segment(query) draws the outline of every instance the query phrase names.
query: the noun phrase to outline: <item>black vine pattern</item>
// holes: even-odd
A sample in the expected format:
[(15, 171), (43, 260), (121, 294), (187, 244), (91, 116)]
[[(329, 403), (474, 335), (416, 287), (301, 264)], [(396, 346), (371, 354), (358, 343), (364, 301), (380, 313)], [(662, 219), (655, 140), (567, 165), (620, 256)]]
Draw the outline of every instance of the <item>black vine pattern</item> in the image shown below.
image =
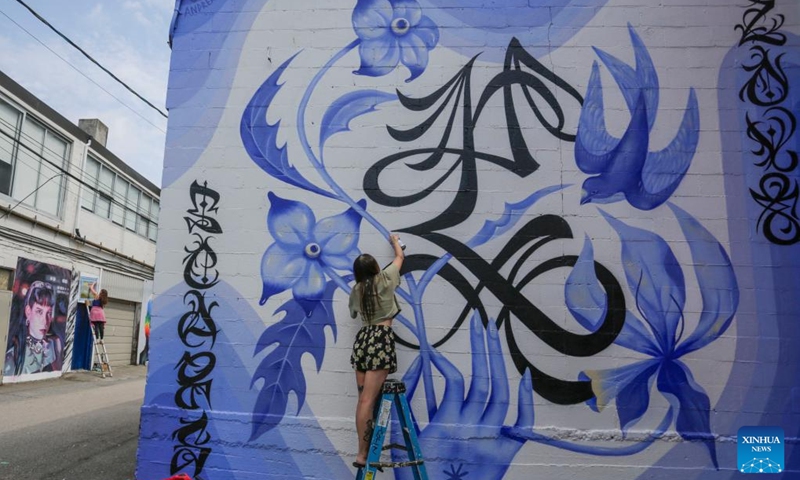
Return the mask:
[(218, 212), (219, 194), (208, 186), (206, 181), (201, 185), (194, 181), (189, 189), (192, 208), (187, 210), (188, 216), (184, 217), (190, 234), (196, 238), (191, 246), (185, 248), (187, 255), (184, 259), (184, 282), (191, 288), (184, 296), (184, 303), (190, 308), (178, 321), (178, 335), (186, 351), (176, 367), (178, 388), (174, 397), (176, 407), (186, 411), (186, 416), (180, 419), (181, 426), (173, 432), (172, 438), (175, 442), (170, 468), (172, 475), (183, 472), (191, 466), (194, 470), (192, 477), (198, 479), (212, 450), (209, 445), (211, 436), (207, 429), (208, 425), (207, 411), (211, 409), (212, 373), (216, 364), (216, 355), (212, 352), (218, 331), (212, 313), (218, 302), (207, 303), (206, 292), (218, 283), (217, 256), (209, 242), (223, 231), (215, 216)]
[(750, 78), (741, 86), (739, 97), (742, 102), (751, 106), (746, 114), (747, 136), (757, 145), (750, 151), (756, 158), (753, 164), (765, 170), (757, 186), (751, 185), (750, 192), (753, 199), (763, 209), (758, 218), (756, 227), (769, 242), (778, 245), (791, 245), (800, 241), (800, 218), (797, 211), (798, 195), (797, 171), (798, 167), (798, 153), (787, 148), (796, 132), (796, 118), (791, 108), (787, 108), (790, 84), (782, 63), (784, 53), (776, 53), (773, 49), (783, 47), (787, 41), (786, 35), (779, 31), (784, 23), (784, 16), (773, 12), (776, 0), (752, 0), (743, 15), (742, 24), (735, 26), (736, 30), (741, 32), (740, 49), (749, 44), (750, 62), (741, 65)]
[[(620, 283), (608, 269), (596, 262), (596, 274), (607, 295), (607, 309), (604, 317), (593, 333), (583, 335), (570, 332), (551, 319), (522, 293), (522, 289), (536, 278), (552, 270), (574, 266), (578, 256), (567, 255), (547, 260), (523, 275), (521, 269), (537, 250), (552, 241), (573, 238), (572, 230), (565, 219), (556, 215), (543, 215), (529, 221), (516, 232), (493, 261), (489, 262), (461, 241), (437, 232), (462, 223), (473, 215), (479, 191), (477, 161), (485, 161), (506, 169), (523, 178), (538, 170), (539, 163), (534, 159), (523, 135), (513, 94), (514, 87), (520, 88), (524, 101), (548, 132), (561, 140), (575, 142), (575, 132), (568, 131), (565, 112), (558, 98), (563, 98), (579, 107), (583, 102), (582, 96), (570, 85), (541, 64), (513, 38), (508, 48), (503, 71), (495, 76), (483, 90), (476, 105), (472, 104), (472, 69), (476, 56), (452, 79), (427, 97), (415, 99), (399, 94), (400, 101), (409, 111), (434, 111), (417, 127), (402, 131), (389, 127), (389, 132), (397, 141), (417, 143), (446, 109), (451, 106), (443, 136), (436, 147), (410, 149), (382, 158), (370, 168), (364, 177), (364, 190), (372, 200), (382, 205), (398, 207), (411, 205), (424, 199), (460, 169), (460, 185), (452, 202), (435, 218), (399, 231), (419, 235), (452, 255), (479, 281), (476, 287), (454, 266), (447, 264), (437, 274), (455, 288), (464, 299), (465, 305), (459, 317), (446, 334), (431, 346), (439, 347), (450, 339), (473, 310), (477, 310), (485, 325), (490, 320), (479, 294), (486, 288), (505, 305), (496, 320), (498, 329), (503, 326), (513, 361), (521, 374), (530, 371), (534, 390), (548, 400), (560, 404), (575, 404), (587, 401), (594, 396), (590, 382), (571, 379), (556, 378), (536, 368), (526, 356), (516, 339), (515, 328), (526, 328), (558, 352), (572, 357), (588, 357), (601, 352), (613, 343), (624, 325), (626, 306)], [(501, 90), (503, 95), (508, 138), (512, 159), (483, 152), (477, 146), (474, 130), (489, 99)], [(408, 167), (420, 172), (443, 173), (418, 192), (404, 197), (391, 196), (382, 190), (379, 180), (383, 172), (397, 162), (405, 162), (414, 157), (423, 157), (419, 162), (407, 163)], [(430, 255), (406, 255), (402, 273), (427, 270), (438, 259)], [(462, 125), (461, 146), (456, 148), (449, 146), (455, 125)], [(446, 156), (456, 157), (451, 167), (442, 170), (436, 168)], [(418, 346), (398, 336), (397, 342), (411, 348)], [(513, 259), (508, 277), (502, 273)]]

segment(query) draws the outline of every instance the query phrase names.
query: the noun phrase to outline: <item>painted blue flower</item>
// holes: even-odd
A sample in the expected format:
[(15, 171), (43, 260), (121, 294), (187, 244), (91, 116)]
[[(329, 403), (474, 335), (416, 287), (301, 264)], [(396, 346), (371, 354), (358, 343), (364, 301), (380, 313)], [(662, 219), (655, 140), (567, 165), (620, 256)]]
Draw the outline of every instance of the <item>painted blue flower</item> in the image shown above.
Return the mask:
[[(351, 270), (353, 262), (359, 254), (358, 245), (361, 216), (352, 208), (340, 214), (317, 221), (313, 212), (308, 206), (300, 202), (283, 199), (271, 192), (267, 195), (271, 204), (267, 219), (268, 229), (275, 241), (266, 251), (262, 259), (261, 270), (263, 289), (260, 304), (264, 304), (271, 296), (291, 288), (295, 300), (310, 314), (322, 298), (325, 290), (326, 280), (325, 269)], [(363, 199), (359, 204), (363, 208), (367, 205)]]
[(614, 343), (651, 357), (626, 366), (605, 370), (591, 370), (581, 373), (580, 378), (591, 382), (595, 397), (588, 404), (596, 411), (615, 402), (623, 435), (643, 417), (649, 406), (651, 388), (655, 379), (656, 387), (669, 402), (677, 413), (675, 429), (684, 439), (702, 441), (707, 446), (714, 465), (718, 467), (715, 445), (710, 424), (710, 400), (703, 388), (696, 382), (688, 366), (681, 361), (682, 357), (707, 345), (723, 334), (730, 325), (738, 306), (739, 292), (731, 261), (720, 243), (694, 217), (670, 203), (690, 248), (703, 306), (696, 328), (685, 338), (685, 308), (686, 292), (683, 270), (666, 242), (654, 233), (629, 226), (601, 211), (605, 218), (618, 233), (622, 242), (622, 261), (628, 285), (634, 297), (637, 313), (628, 311), (623, 329)]
[(410, 70), (411, 76), (405, 81), (410, 82), (422, 74), (428, 64), (429, 52), (437, 45), (439, 38), (439, 30), (435, 23), (426, 16), (422, 15), (422, 10), (416, 0), (359, 0), (352, 15), (353, 27), (360, 41), (359, 50), (362, 66), (354, 73), (376, 77), (386, 75), (395, 69), (400, 62)]

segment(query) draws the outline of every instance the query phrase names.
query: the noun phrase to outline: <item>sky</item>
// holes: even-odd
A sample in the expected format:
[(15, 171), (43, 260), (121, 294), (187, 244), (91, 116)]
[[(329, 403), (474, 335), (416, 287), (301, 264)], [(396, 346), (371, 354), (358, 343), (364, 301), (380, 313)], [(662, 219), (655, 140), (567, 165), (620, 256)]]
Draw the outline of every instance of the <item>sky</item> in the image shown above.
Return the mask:
[[(166, 119), (116, 82), (36, 18), (15, 0), (4, 0), (0, 5), (0, 70), (75, 124), (82, 118), (98, 118), (109, 127), (108, 149), (156, 185), (161, 185), (166, 125)], [(174, 0), (23, 0), (32, 8), (109, 70), (157, 107), (166, 112), (165, 103), (170, 53), (167, 42), (169, 26), (174, 8)], [(10, 18), (36, 37), (38, 41), (12, 22)], [(60, 56), (75, 66), (81, 73), (66, 63)], [(57, 53), (52, 53), (42, 43)]]

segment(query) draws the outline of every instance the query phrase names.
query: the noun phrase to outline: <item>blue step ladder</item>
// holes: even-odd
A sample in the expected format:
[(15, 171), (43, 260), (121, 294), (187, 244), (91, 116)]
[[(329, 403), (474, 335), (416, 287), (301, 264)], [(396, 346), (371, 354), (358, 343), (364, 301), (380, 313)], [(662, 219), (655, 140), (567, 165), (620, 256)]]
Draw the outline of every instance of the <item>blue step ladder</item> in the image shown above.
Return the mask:
[[(375, 480), (378, 470), (382, 471), (386, 468), (413, 468), (414, 480), (428, 480), (427, 474), (407, 400), (405, 384), (401, 381), (389, 379), (383, 383), (382, 393), (374, 420), (374, 427), (365, 467), (359, 469), (356, 476), (356, 480)], [(397, 411), (400, 425), (405, 442), (405, 446), (396, 444), (383, 445), (389, 422), (391, 410), (393, 404)], [(380, 458), (383, 450), (397, 449), (406, 450), (409, 460), (400, 462), (381, 462)]]

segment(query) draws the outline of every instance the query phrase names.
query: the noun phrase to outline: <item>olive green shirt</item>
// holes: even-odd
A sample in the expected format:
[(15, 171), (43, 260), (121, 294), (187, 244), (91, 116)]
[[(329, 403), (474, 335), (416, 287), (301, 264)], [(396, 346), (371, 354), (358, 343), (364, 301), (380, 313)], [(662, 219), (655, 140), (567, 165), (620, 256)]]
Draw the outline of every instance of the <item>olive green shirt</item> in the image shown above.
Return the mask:
[(374, 315), (370, 318), (365, 318), (361, 311), (362, 289), (357, 285), (352, 289), (349, 299), (349, 306), (351, 317), (355, 319), (361, 313), (362, 325), (373, 325), (387, 319), (391, 319), (399, 313), (400, 309), (395, 296), (395, 291), (400, 283), (400, 276), (398, 268), (392, 263), (379, 273), (375, 277), (376, 296), (377, 302), (374, 309)]

